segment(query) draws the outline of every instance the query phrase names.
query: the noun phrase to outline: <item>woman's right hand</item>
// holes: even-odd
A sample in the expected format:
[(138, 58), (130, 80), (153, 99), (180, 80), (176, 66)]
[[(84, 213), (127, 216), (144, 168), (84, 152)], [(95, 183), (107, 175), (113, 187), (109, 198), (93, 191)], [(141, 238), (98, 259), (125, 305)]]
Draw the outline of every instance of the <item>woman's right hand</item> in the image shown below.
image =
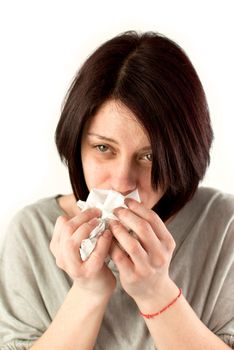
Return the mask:
[(93, 229), (99, 224), (98, 219), (100, 216), (100, 210), (93, 208), (94, 209), (89, 209), (72, 218), (61, 216), (57, 219), (52, 239), (50, 244), (50, 248), (56, 260), (57, 266), (65, 271), (73, 280), (75, 286), (96, 297), (100, 294), (100, 296), (109, 296), (113, 293), (116, 283), (114, 275), (106, 265), (105, 260), (108, 255), (112, 241), (112, 233), (107, 229), (99, 238), (94, 250), (86, 261), (81, 261), (80, 252), (81, 241), (87, 238)]

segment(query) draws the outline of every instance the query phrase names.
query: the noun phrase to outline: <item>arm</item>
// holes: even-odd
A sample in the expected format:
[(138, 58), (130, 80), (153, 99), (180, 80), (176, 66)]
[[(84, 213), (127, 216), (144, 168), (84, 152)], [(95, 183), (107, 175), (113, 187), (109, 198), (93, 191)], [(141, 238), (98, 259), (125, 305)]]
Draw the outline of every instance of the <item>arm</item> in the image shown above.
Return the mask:
[(68, 273), (74, 281), (73, 285), (60, 309), (49, 327), (36, 343), (30, 348), (33, 350), (45, 350), (49, 349), (64, 350), (74, 350), (78, 349), (89, 350), (93, 349), (99, 330), (106, 306), (115, 288), (115, 278), (109, 269), (105, 266), (104, 262), (109, 250), (111, 242), (111, 235), (110, 231), (105, 231), (98, 241), (97, 245), (90, 258), (86, 261), (82, 263), (79, 253), (79, 249), (82, 239), (87, 238), (92, 230), (98, 223), (95, 217), (98, 215), (97, 210), (88, 210), (69, 220), (67, 217), (60, 217), (57, 221), (51, 245), (51, 249), (56, 259), (57, 265)]
[[(183, 349), (198, 350), (198, 349), (211, 350), (215, 349), (220, 350), (231, 349), (225, 344), (201, 322), (185, 299), (182, 295), (173, 306), (158, 316), (151, 319), (145, 319), (147, 325), (155, 344), (161, 350), (173, 348), (183, 350)], [(140, 310), (145, 310), (151, 312), (159, 309), (155, 309), (155, 303), (151, 301), (143, 301), (136, 299), (136, 302)], [(168, 299), (167, 303), (174, 298), (178, 291), (177, 287), (173, 293), (168, 292), (174, 286), (169, 287), (170, 283), (166, 287), (168, 291), (165, 295)], [(166, 304), (162, 304), (161, 306)]]
[[(123, 225), (117, 222), (112, 222), (111, 229), (116, 239), (124, 249), (120, 249), (116, 244), (112, 244), (112, 251), (111, 255), (119, 270), (121, 283), (126, 292), (134, 299), (140, 310), (145, 314), (151, 314), (160, 310), (171, 302), (178, 294), (178, 288), (170, 278), (168, 272), (171, 259), (175, 246), (175, 242), (163, 223), (160, 219), (153, 211), (146, 209), (143, 205), (132, 200), (128, 200), (126, 204), (128, 205), (129, 209), (118, 209), (115, 213), (123, 223), (128, 227), (137, 235), (137, 240), (127, 232)], [(156, 347), (161, 350), (174, 349), (185, 349), (196, 350), (201, 349), (208, 350), (212, 349), (221, 350), (229, 349), (229, 347), (224, 343), (203, 324), (196, 315), (182, 295), (171, 307), (156, 317), (149, 319), (145, 319), (146, 324), (150, 332)]]
[(45, 350), (49, 349), (64, 350), (74, 350), (78, 349), (89, 350), (93, 349), (99, 330), (105, 309), (109, 299), (108, 296), (94, 298), (94, 296), (81, 289), (74, 283), (65, 300), (50, 326), (42, 336), (31, 348), (33, 350)]

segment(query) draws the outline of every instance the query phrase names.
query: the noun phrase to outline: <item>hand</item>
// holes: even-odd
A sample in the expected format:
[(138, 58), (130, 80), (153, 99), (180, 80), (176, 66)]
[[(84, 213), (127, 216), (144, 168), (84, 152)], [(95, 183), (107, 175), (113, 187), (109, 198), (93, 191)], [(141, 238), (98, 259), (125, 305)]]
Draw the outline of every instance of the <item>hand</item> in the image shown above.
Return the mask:
[(115, 287), (115, 277), (105, 264), (105, 260), (108, 254), (112, 240), (112, 233), (107, 229), (100, 237), (94, 250), (88, 259), (84, 263), (81, 259), (79, 250), (82, 240), (87, 238), (91, 232), (99, 223), (97, 218), (101, 215), (99, 209), (89, 209), (72, 218), (69, 218), (65, 216), (61, 216), (57, 219), (52, 239), (50, 245), (51, 250), (56, 259), (57, 266), (64, 270), (74, 281), (74, 284), (78, 287), (84, 289), (91, 294), (100, 295), (110, 295), (113, 291)]
[[(132, 199), (128, 199), (126, 203), (129, 209), (119, 208), (113, 213), (118, 217), (120, 221), (110, 221), (110, 228), (117, 242), (112, 244), (111, 253), (111, 257), (115, 263), (120, 273), (120, 279), (122, 286), (129, 295), (136, 301), (153, 301), (158, 296), (162, 303), (164, 301), (163, 296), (167, 287), (171, 294), (177, 293), (177, 288), (170, 279), (168, 272), (170, 263), (175, 246), (174, 240), (164, 224), (156, 213), (151, 210), (146, 208), (140, 203)], [(125, 226), (129, 228), (134, 234), (129, 233)]]

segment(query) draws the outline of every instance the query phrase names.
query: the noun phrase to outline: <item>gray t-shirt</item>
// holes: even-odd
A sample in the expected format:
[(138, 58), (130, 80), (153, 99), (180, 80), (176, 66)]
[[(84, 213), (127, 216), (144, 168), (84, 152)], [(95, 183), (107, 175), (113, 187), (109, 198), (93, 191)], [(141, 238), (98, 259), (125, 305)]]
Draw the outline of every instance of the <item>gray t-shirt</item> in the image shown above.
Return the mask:
[[(39, 201), (21, 210), (13, 219), (9, 226), (2, 249), (0, 264), (0, 350), (26, 350), (45, 332), (63, 301), (72, 284), (71, 280), (68, 275), (57, 267), (53, 256), (49, 249), (49, 245), (57, 217), (64, 214), (57, 201), (57, 197), (50, 197)], [(170, 275), (177, 285), (182, 288), (184, 295), (198, 316), (207, 327), (234, 349), (234, 200), (234, 196), (221, 193), (213, 189), (205, 188), (199, 188), (192, 200), (180, 211), (168, 225), (168, 229), (172, 234), (176, 242), (176, 247), (170, 267)], [(143, 350), (151, 350), (155, 349), (143, 318), (141, 317), (135, 303), (124, 291), (119, 284), (118, 273), (114, 265), (110, 262), (110, 267), (114, 272), (118, 281), (116, 290), (108, 305), (96, 343), (94, 350), (124, 350), (128, 349)], [(77, 338), (83, 330), (77, 329)]]

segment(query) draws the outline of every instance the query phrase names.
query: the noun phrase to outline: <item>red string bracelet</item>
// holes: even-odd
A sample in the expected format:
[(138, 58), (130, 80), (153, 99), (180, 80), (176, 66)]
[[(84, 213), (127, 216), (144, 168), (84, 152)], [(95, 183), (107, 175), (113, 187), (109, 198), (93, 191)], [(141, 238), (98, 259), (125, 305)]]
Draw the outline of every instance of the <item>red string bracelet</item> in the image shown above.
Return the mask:
[(180, 287), (179, 289), (179, 293), (176, 298), (169, 303), (169, 304), (164, 307), (159, 311), (155, 313), (151, 314), (143, 314), (140, 310), (140, 315), (148, 319), (152, 318), (156, 316), (157, 316), (165, 311), (170, 307), (178, 300), (182, 293), (182, 291)]

